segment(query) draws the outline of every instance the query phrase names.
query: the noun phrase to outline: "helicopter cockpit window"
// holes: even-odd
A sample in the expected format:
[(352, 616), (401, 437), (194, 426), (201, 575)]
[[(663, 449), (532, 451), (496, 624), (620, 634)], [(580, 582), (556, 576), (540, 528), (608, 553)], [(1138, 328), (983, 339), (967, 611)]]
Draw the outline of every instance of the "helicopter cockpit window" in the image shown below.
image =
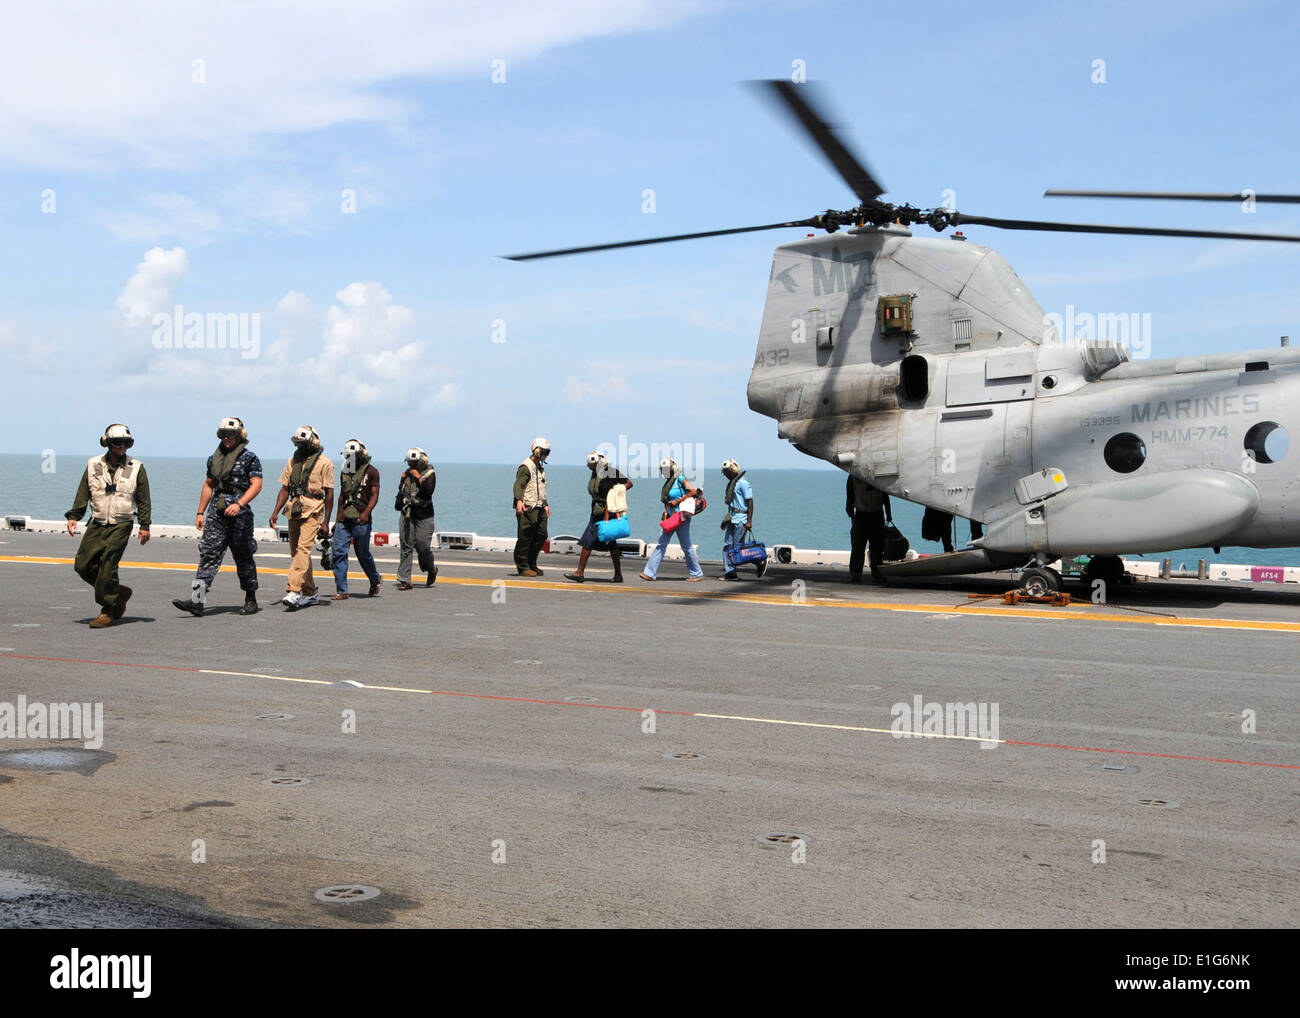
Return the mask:
[(919, 355), (910, 355), (903, 359), (900, 366), (899, 394), (904, 401), (915, 402), (922, 402), (929, 396), (928, 365), (926, 359)]
[(1129, 473), (1136, 471), (1144, 462), (1147, 456), (1147, 450), (1145, 444), (1139, 436), (1131, 433), (1120, 433), (1110, 438), (1105, 445), (1103, 454), (1106, 464), (1116, 472)]
[(1289, 434), (1283, 426), (1276, 422), (1267, 421), (1256, 424), (1249, 429), (1244, 440), (1244, 448), (1253, 455), (1253, 459), (1259, 463), (1270, 464), (1278, 462), (1284, 457), (1289, 449)]

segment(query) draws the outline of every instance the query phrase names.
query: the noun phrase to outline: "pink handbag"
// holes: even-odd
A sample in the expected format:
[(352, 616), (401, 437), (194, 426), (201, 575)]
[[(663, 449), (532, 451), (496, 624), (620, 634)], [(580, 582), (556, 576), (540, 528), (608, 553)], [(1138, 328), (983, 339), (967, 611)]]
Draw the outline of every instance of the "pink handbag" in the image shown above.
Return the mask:
[(685, 520), (681, 512), (675, 512), (660, 522), (661, 528), (666, 532), (670, 533), (676, 530)]

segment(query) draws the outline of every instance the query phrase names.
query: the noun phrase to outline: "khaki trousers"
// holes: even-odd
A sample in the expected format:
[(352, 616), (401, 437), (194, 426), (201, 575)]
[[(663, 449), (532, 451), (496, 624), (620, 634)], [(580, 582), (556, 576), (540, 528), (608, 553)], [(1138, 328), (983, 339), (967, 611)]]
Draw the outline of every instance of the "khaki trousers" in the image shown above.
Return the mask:
[(289, 518), (289, 542), (292, 557), (288, 577), (286, 591), (296, 592), (308, 597), (318, 593), (312, 571), (312, 552), (323, 518), (323, 512), (309, 517)]

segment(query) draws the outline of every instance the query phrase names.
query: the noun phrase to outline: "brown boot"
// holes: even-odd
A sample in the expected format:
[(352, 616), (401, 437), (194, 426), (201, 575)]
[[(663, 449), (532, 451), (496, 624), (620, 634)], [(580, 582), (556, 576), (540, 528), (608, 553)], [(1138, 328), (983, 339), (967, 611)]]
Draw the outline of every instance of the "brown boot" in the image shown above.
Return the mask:
[(112, 615), (112, 620), (118, 620), (123, 617), (127, 603), (133, 594), (132, 588), (125, 586), (119, 586), (119, 594)]
[(101, 611), (101, 613), (88, 624), (90, 628), (100, 629), (108, 627), (112, 625), (114, 621), (114, 616), (105, 611)]

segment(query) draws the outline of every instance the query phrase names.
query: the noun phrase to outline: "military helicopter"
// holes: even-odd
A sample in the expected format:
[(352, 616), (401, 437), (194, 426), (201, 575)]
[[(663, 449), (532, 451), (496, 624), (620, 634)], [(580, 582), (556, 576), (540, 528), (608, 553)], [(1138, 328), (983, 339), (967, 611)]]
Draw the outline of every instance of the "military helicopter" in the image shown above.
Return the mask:
[[(757, 350), (747, 390), (750, 408), (777, 421), (778, 434), (805, 454), (828, 461), (886, 493), (983, 524), (984, 534), (959, 550), (883, 566), (890, 578), (967, 574), (1021, 567), (1020, 587), (1038, 595), (1061, 589), (1062, 577), (1049, 563), (1078, 555), (1091, 556), (1084, 579), (1117, 583), (1124, 573), (1120, 555), (1209, 546), (1278, 547), (1300, 545), (1300, 473), (1286, 460), (1291, 433), (1300, 434), (1300, 349), (1272, 349), (1144, 361), (1131, 360), (1125, 344), (1092, 340), (1065, 342), (1003, 256), (956, 233), (946, 238), (917, 238), (908, 227), (924, 225), (940, 232), (969, 224), (1017, 230), (1298, 242), (1300, 236), (992, 218), (880, 201), (884, 188), (808, 99), (806, 84), (758, 82), (813, 140), (859, 199), (857, 206), (800, 220), (506, 256), (519, 261), (766, 230), (810, 227), (826, 232), (782, 244), (774, 252)], [(1208, 197), (1182, 193), (1106, 192), (1106, 196)], [(1296, 196), (1257, 196), (1257, 200), (1300, 201)]]

